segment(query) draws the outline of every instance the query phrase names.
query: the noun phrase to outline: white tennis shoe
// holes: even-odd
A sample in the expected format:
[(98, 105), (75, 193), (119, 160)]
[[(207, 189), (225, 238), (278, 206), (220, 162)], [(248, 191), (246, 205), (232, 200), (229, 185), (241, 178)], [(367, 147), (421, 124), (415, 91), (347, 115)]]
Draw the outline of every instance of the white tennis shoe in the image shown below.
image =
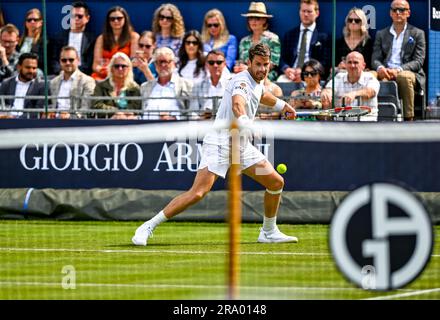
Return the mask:
[(139, 227), (137, 229), (134, 236), (132, 238), (132, 243), (139, 246), (146, 246), (148, 238), (153, 237), (153, 230), (150, 225), (148, 221), (147, 221)]
[(260, 233), (258, 238), (258, 242), (263, 243), (285, 243), (290, 242), (297, 243), (299, 238), (295, 237), (286, 235), (279, 230), (276, 226), (273, 230), (269, 231), (264, 231), (262, 227), (260, 230)]

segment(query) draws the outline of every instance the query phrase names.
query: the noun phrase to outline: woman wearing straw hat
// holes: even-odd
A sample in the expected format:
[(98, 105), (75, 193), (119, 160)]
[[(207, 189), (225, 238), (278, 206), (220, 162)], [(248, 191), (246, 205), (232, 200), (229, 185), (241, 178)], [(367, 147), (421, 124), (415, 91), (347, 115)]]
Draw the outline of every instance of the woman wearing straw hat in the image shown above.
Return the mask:
[(246, 69), (247, 69), (246, 60), (247, 62), (249, 56), (248, 52), (252, 45), (261, 42), (269, 46), (271, 50), (271, 70), (268, 75), (269, 80), (276, 80), (277, 76), (276, 68), (279, 64), (281, 47), (280, 43), (279, 36), (272, 32), (268, 31), (268, 19), (274, 16), (267, 14), (266, 7), (263, 2), (251, 2), (247, 13), (241, 15), (247, 18), (247, 26), (251, 33), (251, 34), (241, 39), (239, 46), (239, 61), (234, 68), (234, 72), (237, 73)]

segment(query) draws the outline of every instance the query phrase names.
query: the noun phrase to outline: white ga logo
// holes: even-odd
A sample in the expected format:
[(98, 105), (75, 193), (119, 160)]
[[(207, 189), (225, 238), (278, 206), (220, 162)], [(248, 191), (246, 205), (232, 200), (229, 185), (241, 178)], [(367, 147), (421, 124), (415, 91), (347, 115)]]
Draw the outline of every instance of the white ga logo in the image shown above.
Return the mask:
[[(395, 185), (384, 183), (376, 183), (361, 187), (348, 195), (337, 209), (332, 219), (330, 230), (330, 247), (336, 263), (342, 273), (358, 286), (369, 289), (388, 290), (400, 288), (412, 281), (420, 274), (428, 262), (431, 255), (433, 244), (433, 231), (431, 221), (424, 207), (411, 192)], [(370, 273), (369, 286), (365, 285), (366, 268), (361, 262), (367, 260), (373, 263), (370, 269), (375, 273)], [(369, 235), (365, 237), (365, 229), (369, 231)], [(364, 236), (359, 239), (359, 234)], [(397, 216), (394, 212), (400, 212)], [(359, 215), (364, 215), (361, 219)], [(370, 275), (374, 275), (374, 280)]]

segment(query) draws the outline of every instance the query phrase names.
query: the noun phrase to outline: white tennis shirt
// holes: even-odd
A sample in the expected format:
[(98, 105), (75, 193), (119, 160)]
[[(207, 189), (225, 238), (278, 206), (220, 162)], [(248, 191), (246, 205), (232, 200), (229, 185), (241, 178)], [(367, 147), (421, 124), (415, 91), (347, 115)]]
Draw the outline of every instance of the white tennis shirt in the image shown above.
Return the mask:
[[(249, 72), (246, 70), (235, 75), (228, 83), (216, 115), (215, 124), (227, 120), (232, 121), (235, 117), (235, 116), (232, 110), (232, 96), (239, 95), (245, 99), (246, 103), (245, 107), (247, 116), (252, 120), (254, 119), (264, 90), (262, 82), (258, 83), (253, 79)], [(202, 141), (205, 143), (221, 145), (229, 144), (229, 129), (209, 132)]]

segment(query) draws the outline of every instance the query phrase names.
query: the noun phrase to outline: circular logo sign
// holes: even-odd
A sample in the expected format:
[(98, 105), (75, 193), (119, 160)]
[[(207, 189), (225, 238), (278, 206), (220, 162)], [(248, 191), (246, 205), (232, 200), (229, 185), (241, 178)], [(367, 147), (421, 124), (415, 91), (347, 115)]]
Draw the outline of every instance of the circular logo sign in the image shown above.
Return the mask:
[(330, 248), (337, 266), (348, 279), (360, 287), (370, 290), (391, 290), (401, 288), (415, 279), (422, 272), (429, 260), (433, 249), (433, 228), (429, 215), (419, 200), (410, 192), (398, 186), (385, 183), (376, 183), (358, 188), (347, 196), (336, 210), (332, 219), (330, 229)]

